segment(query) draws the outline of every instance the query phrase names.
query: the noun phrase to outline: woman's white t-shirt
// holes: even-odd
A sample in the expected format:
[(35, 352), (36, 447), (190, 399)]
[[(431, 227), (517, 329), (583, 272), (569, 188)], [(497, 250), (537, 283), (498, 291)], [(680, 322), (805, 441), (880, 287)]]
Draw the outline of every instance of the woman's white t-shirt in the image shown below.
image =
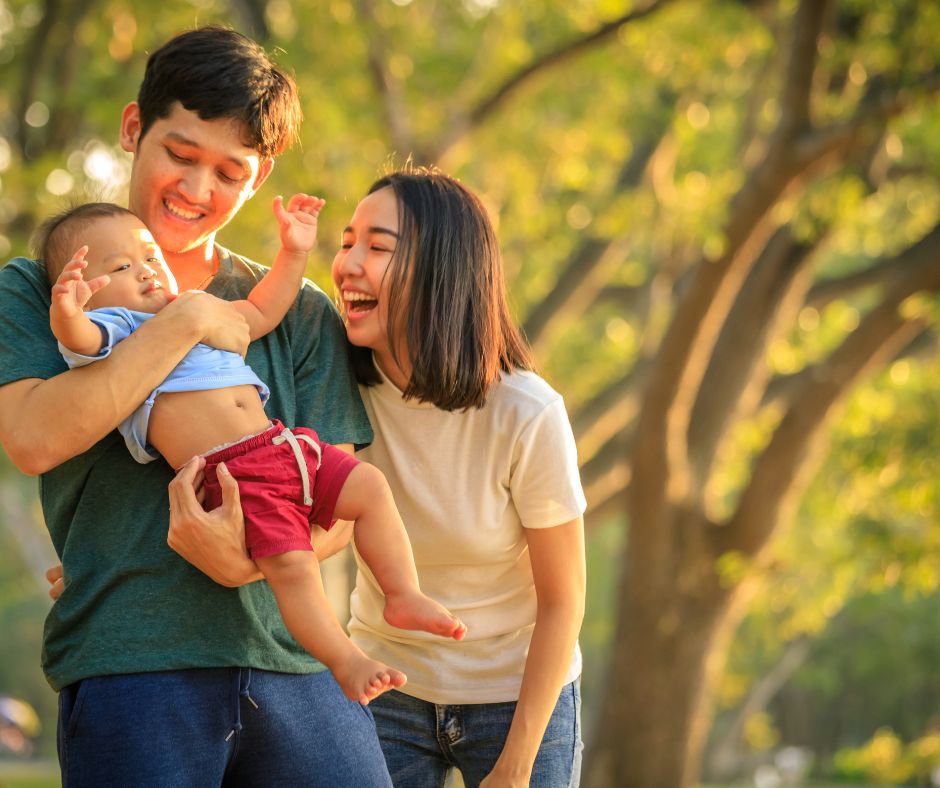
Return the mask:
[[(445, 704), (502, 702), (517, 700), (536, 613), (536, 597), (524, 528), (547, 528), (569, 522), (584, 513), (585, 501), (579, 477), (575, 442), (561, 396), (535, 373), (520, 371), (504, 375), (491, 390), (484, 408), (450, 412), (412, 400), (403, 400), (400, 391), (385, 377), (380, 385), (359, 388), (375, 433), (373, 444), (356, 456), (377, 466), (386, 475), (411, 540), (422, 591), (448, 608), (469, 627), (462, 642), (388, 626), (383, 617), (384, 598), (369, 570), (357, 556), (358, 574), (351, 600), (350, 638), (367, 654), (405, 672), (409, 679), (402, 692), (426, 701)], [(580, 676), (581, 656), (576, 645), (565, 683)]]

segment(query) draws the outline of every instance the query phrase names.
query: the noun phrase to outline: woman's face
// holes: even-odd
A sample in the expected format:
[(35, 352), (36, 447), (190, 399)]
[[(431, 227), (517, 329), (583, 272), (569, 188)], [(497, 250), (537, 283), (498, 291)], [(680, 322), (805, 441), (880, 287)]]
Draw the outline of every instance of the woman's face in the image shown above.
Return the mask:
[(368, 347), (373, 350), (380, 365), (387, 374), (392, 363), (387, 332), (388, 310), (388, 285), (386, 275), (399, 240), (398, 202), (391, 187), (385, 187), (367, 196), (359, 203), (348, 225), (343, 232), (341, 247), (335, 256), (332, 267), (333, 279), (340, 293), (350, 341), (357, 346)]

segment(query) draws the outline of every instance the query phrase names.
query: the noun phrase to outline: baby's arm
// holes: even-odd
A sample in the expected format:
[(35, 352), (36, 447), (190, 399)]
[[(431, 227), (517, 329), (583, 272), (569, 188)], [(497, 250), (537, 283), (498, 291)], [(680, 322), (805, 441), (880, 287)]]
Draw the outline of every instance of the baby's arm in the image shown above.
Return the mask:
[(295, 194), (285, 207), (280, 196), (274, 199), (273, 209), (280, 226), (281, 247), (271, 269), (249, 294), (247, 299), (234, 302), (235, 306), (248, 322), (252, 342), (269, 332), (283, 319), (298, 293), (306, 265), (308, 254), (315, 244), (317, 232), (317, 217), (324, 204), (324, 200), (304, 194)]
[(101, 329), (84, 313), (84, 308), (94, 293), (108, 284), (110, 279), (106, 274), (86, 281), (81, 273), (87, 264), (84, 258), (88, 250), (88, 246), (82, 246), (64, 267), (51, 290), (50, 327), (55, 337), (63, 346), (76, 353), (88, 356), (93, 356), (99, 353), (104, 341)]

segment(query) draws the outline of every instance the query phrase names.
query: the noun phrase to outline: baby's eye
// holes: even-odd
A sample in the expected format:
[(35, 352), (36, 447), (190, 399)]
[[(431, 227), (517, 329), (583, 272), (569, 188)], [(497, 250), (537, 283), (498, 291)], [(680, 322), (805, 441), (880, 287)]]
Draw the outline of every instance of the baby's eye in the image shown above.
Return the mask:
[(145, 259), (148, 264), (154, 264), (158, 265), (161, 263), (160, 259), (159, 259), (155, 257), (150, 257)]
[(113, 271), (115, 273), (122, 271), (127, 270), (130, 268), (130, 264), (123, 264), (114, 268)]

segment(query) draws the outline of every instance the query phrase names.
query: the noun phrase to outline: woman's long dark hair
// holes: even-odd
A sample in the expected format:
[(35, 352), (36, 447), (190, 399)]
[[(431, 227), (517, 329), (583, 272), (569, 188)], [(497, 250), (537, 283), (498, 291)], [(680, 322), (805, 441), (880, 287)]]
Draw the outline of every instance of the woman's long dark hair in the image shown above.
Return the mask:
[[(393, 190), (399, 206), (399, 239), (388, 273), (388, 340), (394, 359), (404, 346), (413, 372), (403, 395), (450, 411), (484, 406), (488, 391), (502, 372), (535, 368), (529, 347), (510, 317), (503, 276), (501, 256), (493, 227), (480, 200), (457, 180), (432, 169), (410, 167), (383, 177), (370, 186), (369, 195), (387, 186)], [(354, 361), (359, 382), (369, 385), (380, 381), (370, 355), (355, 354)]]

